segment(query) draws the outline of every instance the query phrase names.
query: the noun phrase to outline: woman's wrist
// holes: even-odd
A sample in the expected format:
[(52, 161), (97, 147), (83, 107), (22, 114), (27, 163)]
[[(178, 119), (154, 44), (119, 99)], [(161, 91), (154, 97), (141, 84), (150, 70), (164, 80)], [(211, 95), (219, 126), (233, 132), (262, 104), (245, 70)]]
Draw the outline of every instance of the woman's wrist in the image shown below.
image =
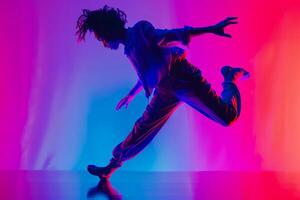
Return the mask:
[(207, 26), (209, 27), (205, 27), (191, 28), (190, 31), (193, 36), (194, 35), (206, 33), (213, 33), (215, 29), (215, 26)]

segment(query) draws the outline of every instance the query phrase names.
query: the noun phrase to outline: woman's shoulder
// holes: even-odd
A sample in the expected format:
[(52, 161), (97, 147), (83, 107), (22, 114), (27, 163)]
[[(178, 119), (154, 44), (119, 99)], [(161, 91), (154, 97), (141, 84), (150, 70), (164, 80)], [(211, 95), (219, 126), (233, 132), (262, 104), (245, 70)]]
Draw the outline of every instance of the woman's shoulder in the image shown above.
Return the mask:
[(141, 20), (137, 22), (136, 22), (134, 26), (132, 27), (135, 28), (140, 28), (138, 29), (142, 28), (143, 29), (154, 28), (151, 22), (150, 22), (146, 20)]

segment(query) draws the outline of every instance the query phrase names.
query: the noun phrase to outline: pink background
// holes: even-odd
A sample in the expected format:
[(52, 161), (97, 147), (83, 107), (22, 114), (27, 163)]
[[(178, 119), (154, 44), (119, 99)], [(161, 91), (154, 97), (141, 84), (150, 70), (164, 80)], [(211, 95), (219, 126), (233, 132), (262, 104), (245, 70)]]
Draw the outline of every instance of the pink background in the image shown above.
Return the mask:
[(243, 1), (231, 0), (187, 0), (183, 2), (178, 0), (126, 1), (77, 1), (64, 0), (40, 1), (32, 0), (22, 1), (1, 2), (0, 61), (0, 169), (32, 169), (55, 170), (59, 169), (76, 170), (84, 169), (87, 164), (106, 164), (111, 155), (112, 148), (126, 137), (136, 120), (142, 113), (147, 103), (143, 93), (139, 94), (127, 110), (115, 111), (115, 106), (136, 81), (136, 76), (121, 47), (117, 52), (105, 49), (89, 33), (85, 43), (78, 44), (74, 35), (76, 22), (82, 8), (95, 9), (107, 4), (119, 8), (127, 13), (129, 27), (142, 18), (150, 21), (158, 28), (177, 28), (185, 25), (196, 26), (205, 26), (214, 24), (228, 16), (239, 16), (239, 24), (225, 29), (233, 35), (232, 39), (218, 37), (209, 34), (193, 38), (188, 50), (190, 61), (201, 69), (203, 74), (219, 93), (222, 79), (220, 68), (224, 65), (243, 66), (251, 72), (251, 80), (239, 82), (242, 98), (242, 111), (240, 119), (230, 127), (225, 128), (209, 120), (186, 105), (180, 107), (149, 146), (139, 155), (125, 164), (123, 170), (169, 171), (176, 170), (262, 170), (295, 171), (300, 169), (300, 119), (300, 94), (298, 94), (300, 83), (300, 63), (299, 59), (300, 41), (300, 3), (296, 0), (247, 0)]

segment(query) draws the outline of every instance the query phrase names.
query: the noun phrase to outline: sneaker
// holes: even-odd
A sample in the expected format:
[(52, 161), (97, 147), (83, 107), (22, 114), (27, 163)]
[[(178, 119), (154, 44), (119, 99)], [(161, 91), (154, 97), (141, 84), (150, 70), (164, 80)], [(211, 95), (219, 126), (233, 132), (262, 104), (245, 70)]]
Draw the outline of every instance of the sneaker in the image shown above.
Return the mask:
[(122, 166), (122, 163), (120, 163), (113, 159), (111, 159), (110, 163), (105, 167), (98, 167), (94, 165), (88, 165), (87, 168), (88, 172), (93, 175), (97, 176), (101, 179), (109, 179), (113, 172), (117, 169)]
[(224, 77), (224, 81), (232, 82), (236, 82), (239, 79), (246, 79), (250, 77), (250, 73), (244, 69), (242, 68), (235, 68), (228, 66), (224, 66), (223, 68), (222, 66), (221, 72)]
[(97, 176), (101, 179), (107, 179), (109, 178), (111, 174), (109, 170), (109, 168), (105, 167), (98, 167), (94, 165), (88, 165), (87, 168), (88, 172), (93, 175), (96, 176)]

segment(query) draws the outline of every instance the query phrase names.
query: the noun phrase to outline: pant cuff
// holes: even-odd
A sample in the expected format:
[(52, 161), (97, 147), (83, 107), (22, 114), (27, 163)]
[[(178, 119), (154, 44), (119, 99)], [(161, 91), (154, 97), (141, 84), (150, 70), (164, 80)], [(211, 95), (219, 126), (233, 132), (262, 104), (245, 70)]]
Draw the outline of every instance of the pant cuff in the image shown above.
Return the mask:
[(113, 168), (121, 167), (123, 163), (123, 162), (118, 160), (115, 158), (111, 158), (110, 162), (110, 166), (115, 167)]

